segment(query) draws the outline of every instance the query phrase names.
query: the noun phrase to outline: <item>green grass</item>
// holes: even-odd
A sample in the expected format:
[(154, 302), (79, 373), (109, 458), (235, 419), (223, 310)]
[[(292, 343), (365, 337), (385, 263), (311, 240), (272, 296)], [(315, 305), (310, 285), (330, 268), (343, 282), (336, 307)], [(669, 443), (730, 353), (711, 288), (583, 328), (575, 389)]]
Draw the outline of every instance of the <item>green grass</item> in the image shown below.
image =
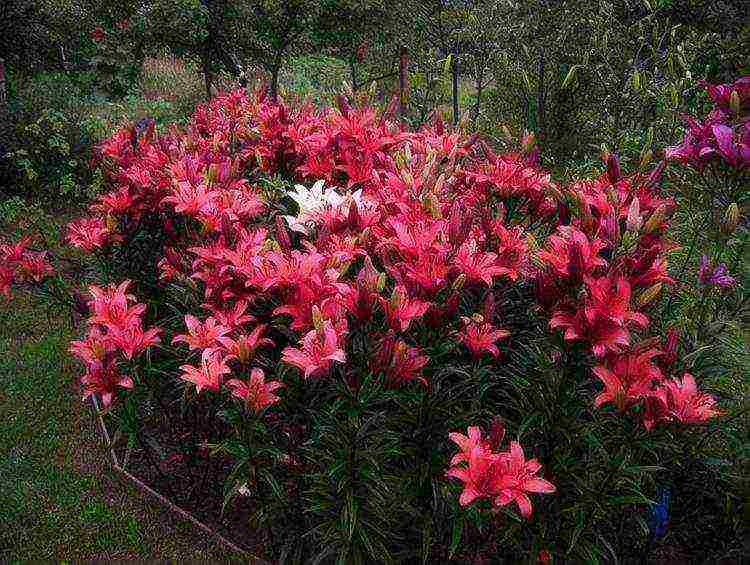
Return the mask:
[(31, 298), (18, 296), (0, 307), (0, 481), (0, 561), (51, 559), (227, 559), (232, 557), (195, 527), (155, 505), (136, 489), (123, 481), (110, 469), (105, 448), (98, 436), (90, 409), (81, 402), (76, 382), (76, 368), (66, 351), (73, 330), (62, 316), (51, 314), (49, 322), (43, 305)]

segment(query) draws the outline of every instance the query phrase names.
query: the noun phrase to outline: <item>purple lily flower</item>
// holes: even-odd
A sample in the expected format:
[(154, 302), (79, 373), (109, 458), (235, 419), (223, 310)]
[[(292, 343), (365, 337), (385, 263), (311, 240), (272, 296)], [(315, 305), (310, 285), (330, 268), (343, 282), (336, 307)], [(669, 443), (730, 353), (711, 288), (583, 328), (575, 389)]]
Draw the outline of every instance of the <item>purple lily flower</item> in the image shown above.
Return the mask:
[(736, 278), (729, 275), (726, 265), (724, 263), (720, 263), (715, 267), (710, 264), (708, 257), (704, 255), (701, 259), (699, 273), (698, 277), (701, 284), (708, 286), (714, 286), (726, 289), (734, 286), (736, 282)]

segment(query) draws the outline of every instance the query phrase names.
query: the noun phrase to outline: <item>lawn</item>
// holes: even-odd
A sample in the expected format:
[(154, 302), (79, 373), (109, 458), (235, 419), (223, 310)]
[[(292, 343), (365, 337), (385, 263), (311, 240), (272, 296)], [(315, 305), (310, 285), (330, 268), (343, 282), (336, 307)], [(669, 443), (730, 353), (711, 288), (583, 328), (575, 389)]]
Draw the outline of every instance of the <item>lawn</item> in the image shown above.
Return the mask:
[(3, 424), (0, 434), (0, 524), (0, 562), (50, 559), (83, 560), (140, 559), (191, 559), (226, 560), (234, 557), (193, 525), (163, 509), (117, 475), (110, 467), (105, 447), (98, 435), (90, 406), (81, 402), (75, 381), (77, 368), (66, 351), (72, 332), (71, 323), (57, 315), (47, 313), (39, 301), (20, 295), (0, 309), (0, 420)]

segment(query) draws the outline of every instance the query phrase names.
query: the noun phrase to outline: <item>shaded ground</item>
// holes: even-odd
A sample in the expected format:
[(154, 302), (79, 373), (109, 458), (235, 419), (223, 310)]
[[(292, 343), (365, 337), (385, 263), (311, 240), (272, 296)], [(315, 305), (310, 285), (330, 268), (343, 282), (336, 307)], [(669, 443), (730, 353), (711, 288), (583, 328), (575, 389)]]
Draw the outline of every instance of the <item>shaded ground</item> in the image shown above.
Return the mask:
[(53, 314), (48, 318), (43, 306), (31, 299), (18, 296), (9, 303), (0, 303), (0, 508), (0, 561), (51, 559), (199, 559), (222, 560), (236, 558), (191, 524), (162, 509), (116, 475), (109, 467), (105, 449), (97, 434), (89, 407), (81, 403), (75, 380), (76, 368), (66, 351), (71, 331), (70, 326)]

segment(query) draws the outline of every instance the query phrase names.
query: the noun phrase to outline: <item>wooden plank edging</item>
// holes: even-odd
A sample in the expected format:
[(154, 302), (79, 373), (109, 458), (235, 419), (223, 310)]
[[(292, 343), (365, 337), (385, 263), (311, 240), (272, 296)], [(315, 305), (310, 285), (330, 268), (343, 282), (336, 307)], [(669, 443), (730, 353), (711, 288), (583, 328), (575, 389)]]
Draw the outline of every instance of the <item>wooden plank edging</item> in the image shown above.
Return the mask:
[(268, 563), (250, 555), (247, 550), (242, 549), (215, 530), (201, 521), (192, 514), (180, 507), (136, 477), (121, 466), (116, 453), (107, 427), (102, 416), (102, 410), (96, 397), (91, 395), (92, 403), (103, 439), (108, 447), (110, 462), (113, 470), (136, 487), (142, 492), (154, 498), (166, 509), (188, 521), (212, 537), (224, 547), (246, 558), (251, 562), (260, 565)]

